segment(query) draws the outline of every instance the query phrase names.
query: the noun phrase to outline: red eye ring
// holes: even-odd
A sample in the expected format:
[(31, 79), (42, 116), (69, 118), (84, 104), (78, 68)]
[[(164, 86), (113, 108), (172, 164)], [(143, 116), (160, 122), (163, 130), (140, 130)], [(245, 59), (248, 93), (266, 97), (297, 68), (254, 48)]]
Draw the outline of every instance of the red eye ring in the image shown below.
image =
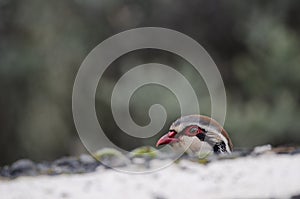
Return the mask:
[(189, 136), (195, 136), (203, 131), (198, 127), (199, 126), (194, 125), (189, 127), (185, 130), (185, 134)]

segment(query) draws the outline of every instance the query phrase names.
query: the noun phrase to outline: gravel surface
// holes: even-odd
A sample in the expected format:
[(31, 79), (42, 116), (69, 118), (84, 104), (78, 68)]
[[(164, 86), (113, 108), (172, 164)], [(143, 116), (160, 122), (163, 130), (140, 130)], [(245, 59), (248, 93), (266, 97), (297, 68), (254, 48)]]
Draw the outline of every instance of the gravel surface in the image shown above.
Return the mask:
[[(56, 161), (52, 164), (48, 164), (47, 168), (65, 168), (64, 172), (60, 169), (57, 173), (64, 173), (59, 175), (40, 175), (36, 176), (32, 171), (37, 171), (37, 165), (24, 159), (21, 167), (27, 172), (27, 176), (19, 177), (14, 179), (8, 178), (0, 178), (0, 194), (2, 199), (41, 199), (50, 199), (70, 198), (74, 199), (93, 198), (134, 198), (145, 199), (150, 198), (152, 199), (185, 198), (295, 198), (300, 197), (300, 155), (298, 152), (285, 154), (269, 153), (264, 152), (270, 150), (266, 147), (256, 148), (256, 152), (261, 154), (254, 154), (243, 157), (218, 158), (210, 161), (204, 164), (186, 159), (182, 159), (161, 170), (145, 174), (129, 174), (110, 169), (100, 164), (92, 169), (91, 165), (95, 165), (95, 162), (86, 156), (80, 158), (85, 160), (66, 158)], [(87, 173), (81, 171), (77, 171), (78, 165), (84, 165), (84, 161), (88, 171), (96, 171)], [(149, 166), (160, 163), (167, 160), (165, 160), (155, 158), (150, 161)], [(16, 164), (6, 169), (6, 171), (20, 167), (21, 166)], [(67, 173), (66, 168), (75, 168), (75, 171)]]

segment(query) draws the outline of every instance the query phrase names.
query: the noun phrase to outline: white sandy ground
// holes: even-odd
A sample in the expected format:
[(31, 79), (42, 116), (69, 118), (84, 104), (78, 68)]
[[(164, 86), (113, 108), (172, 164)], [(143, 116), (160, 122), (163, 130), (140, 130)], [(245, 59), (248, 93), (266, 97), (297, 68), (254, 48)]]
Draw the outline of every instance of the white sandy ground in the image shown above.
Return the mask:
[(300, 155), (281, 155), (267, 154), (256, 157), (245, 157), (232, 160), (224, 160), (213, 162), (205, 166), (185, 160), (182, 161), (178, 164), (174, 164), (162, 170), (148, 174), (128, 174), (119, 172), (109, 169), (100, 168), (94, 173), (70, 175), (27, 177), (21, 177), (14, 180), (0, 180), (0, 199), (58, 199), (62, 198), (85, 199), (134, 198), (143, 199), (166, 198), (168, 199), (197, 198), (288, 198), (291, 196), (300, 194)]

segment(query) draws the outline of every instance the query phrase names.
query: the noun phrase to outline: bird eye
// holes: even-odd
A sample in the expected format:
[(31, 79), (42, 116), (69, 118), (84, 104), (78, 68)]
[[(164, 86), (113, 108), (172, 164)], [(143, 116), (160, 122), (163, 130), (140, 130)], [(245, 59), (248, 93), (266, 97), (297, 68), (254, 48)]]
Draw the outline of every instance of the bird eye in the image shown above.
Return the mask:
[(199, 133), (199, 129), (198, 126), (192, 126), (186, 130), (186, 134), (189, 136), (194, 136), (198, 134)]
[(198, 130), (198, 128), (194, 127), (190, 129), (190, 133), (195, 134)]

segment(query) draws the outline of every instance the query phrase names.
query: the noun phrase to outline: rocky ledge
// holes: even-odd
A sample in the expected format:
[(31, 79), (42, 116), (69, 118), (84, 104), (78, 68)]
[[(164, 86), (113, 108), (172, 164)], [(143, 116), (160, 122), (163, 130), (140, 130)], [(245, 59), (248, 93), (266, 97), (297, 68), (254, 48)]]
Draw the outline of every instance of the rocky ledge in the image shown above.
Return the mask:
[[(0, 169), (0, 195), (6, 199), (17, 198), (46, 198), (70, 198), (74, 199), (89, 198), (118, 198), (122, 197), (129, 198), (252, 198), (300, 198), (300, 150), (293, 147), (272, 148), (268, 146), (257, 147), (253, 150), (241, 150), (226, 156), (210, 156), (204, 159), (199, 159), (185, 155), (170, 165), (170, 158), (164, 154), (158, 154), (150, 147), (143, 147), (125, 155), (112, 149), (104, 149), (94, 154), (95, 159), (88, 155), (82, 155), (78, 157), (65, 157), (52, 162), (35, 163), (29, 160), (20, 160), (11, 165)], [(168, 165), (155, 171), (150, 170), (158, 165)], [(129, 171), (152, 171), (136, 175)], [(116, 169), (111, 169), (107, 165), (112, 166)]]

